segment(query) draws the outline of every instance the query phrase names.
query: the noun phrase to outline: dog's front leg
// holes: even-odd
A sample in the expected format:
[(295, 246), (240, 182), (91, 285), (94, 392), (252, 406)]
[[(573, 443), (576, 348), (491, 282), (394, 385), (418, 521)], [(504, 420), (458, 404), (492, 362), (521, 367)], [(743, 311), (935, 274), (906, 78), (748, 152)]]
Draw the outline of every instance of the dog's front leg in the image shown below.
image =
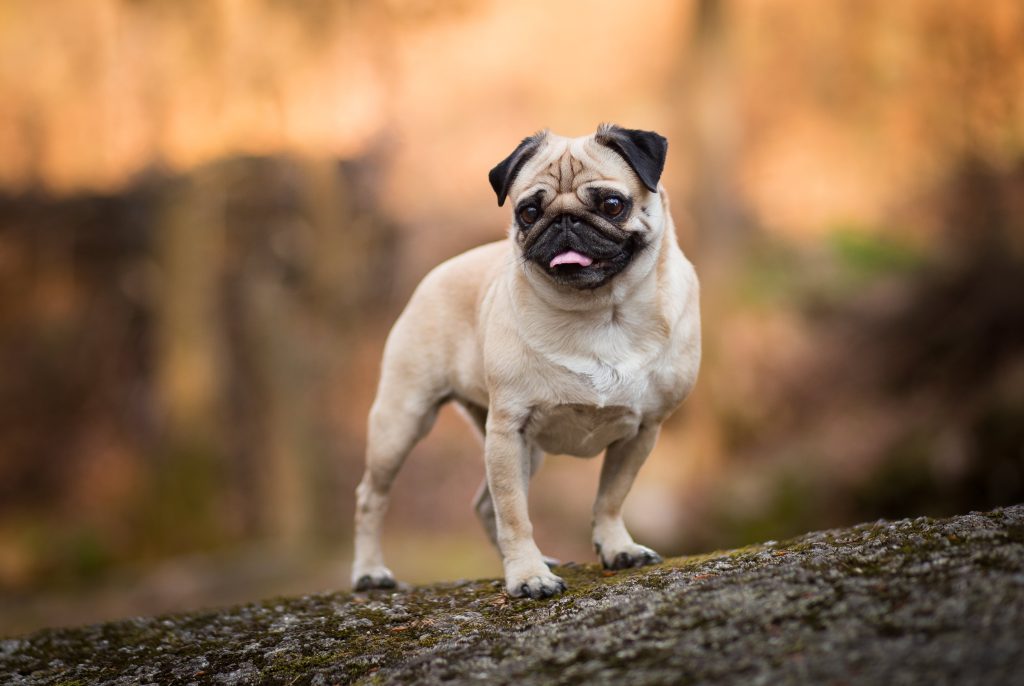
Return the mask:
[(527, 505), (527, 490), (530, 471), (530, 447), (517, 422), (503, 413), (493, 412), (489, 415), (485, 443), (485, 459), (487, 483), (493, 500), (497, 527), (497, 542), (502, 555), (507, 591), (511, 596), (547, 597), (565, 591), (565, 582), (549, 570), (534, 540)]
[(640, 468), (654, 446), (661, 425), (642, 425), (637, 435), (630, 439), (614, 443), (607, 449), (601, 471), (598, 494), (594, 505), (593, 542), (604, 566), (611, 569), (620, 569), (658, 563), (663, 560), (655, 551), (635, 543), (626, 528), (622, 516), (622, 506)]

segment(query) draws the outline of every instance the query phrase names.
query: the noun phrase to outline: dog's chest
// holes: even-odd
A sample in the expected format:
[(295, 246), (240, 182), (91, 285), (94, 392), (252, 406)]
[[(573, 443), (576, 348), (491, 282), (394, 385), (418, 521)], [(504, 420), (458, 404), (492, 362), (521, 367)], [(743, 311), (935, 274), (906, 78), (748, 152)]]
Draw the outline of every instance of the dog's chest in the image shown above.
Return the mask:
[(643, 415), (652, 403), (649, 364), (645, 365), (642, 359), (631, 356), (614, 363), (582, 358), (558, 360), (559, 370), (552, 374), (554, 394), (547, 402), (535, 406), (529, 423), (531, 437), (545, 452), (586, 457), (597, 455), (611, 443), (636, 435)]
[(535, 408), (528, 427), (528, 432), (534, 442), (547, 453), (572, 455), (580, 457), (592, 457), (604, 450), (611, 442), (636, 435), (640, 421), (640, 414), (633, 408), (622, 406), (607, 406), (601, 407), (583, 404), (567, 403)]
[(597, 407), (618, 406), (634, 407), (645, 404), (645, 398), (651, 391), (651, 380), (662, 363), (665, 351), (664, 341), (654, 341), (623, 327), (606, 326), (594, 328), (578, 336), (571, 351), (550, 348), (542, 355), (548, 368), (544, 376), (557, 380), (560, 402), (592, 405)]

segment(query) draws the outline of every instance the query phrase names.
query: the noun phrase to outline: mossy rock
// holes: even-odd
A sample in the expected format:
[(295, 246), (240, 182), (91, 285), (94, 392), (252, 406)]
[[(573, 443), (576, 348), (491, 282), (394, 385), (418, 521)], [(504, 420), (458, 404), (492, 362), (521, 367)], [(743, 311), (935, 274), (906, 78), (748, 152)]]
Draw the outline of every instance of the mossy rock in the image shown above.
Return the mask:
[(45, 630), (26, 637), (0, 641), (0, 681), (6, 684), (332, 684), (336, 683), (637, 684), (736, 683), (747, 684), (826, 683), (861, 684), (1019, 684), (1024, 663), (1024, 505), (943, 520), (920, 519), (868, 524), (699, 557), (671, 559), (654, 567), (610, 574), (592, 566), (566, 566), (558, 570), (570, 584), (569, 593), (544, 601), (509, 599), (495, 580), (432, 585), (394, 592), (324, 594), (245, 605), (216, 612), (127, 620), (82, 628)]

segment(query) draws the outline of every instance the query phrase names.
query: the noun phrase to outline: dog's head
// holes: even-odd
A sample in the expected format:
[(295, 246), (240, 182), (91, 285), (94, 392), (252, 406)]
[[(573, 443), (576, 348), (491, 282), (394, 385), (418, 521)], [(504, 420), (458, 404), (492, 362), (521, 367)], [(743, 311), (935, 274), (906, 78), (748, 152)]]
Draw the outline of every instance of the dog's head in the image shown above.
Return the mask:
[(653, 132), (603, 125), (591, 136), (571, 139), (544, 132), (528, 137), (488, 175), (501, 207), (508, 197), (513, 207), (512, 241), (528, 269), (533, 269), (559, 285), (582, 290), (599, 288), (628, 268), (636, 256), (659, 240), (664, 224), (658, 186), (666, 157), (667, 139)]

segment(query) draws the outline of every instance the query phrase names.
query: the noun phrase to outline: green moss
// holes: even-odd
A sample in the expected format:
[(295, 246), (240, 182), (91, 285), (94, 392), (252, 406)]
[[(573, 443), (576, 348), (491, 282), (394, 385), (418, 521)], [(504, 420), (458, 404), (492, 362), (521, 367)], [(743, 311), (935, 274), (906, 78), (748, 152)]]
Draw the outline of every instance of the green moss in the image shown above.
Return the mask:
[[(82, 629), (44, 632), (0, 650), (0, 671), (32, 675), (31, 684), (88, 683), (132, 679), (174, 684), (198, 680), (274, 684), (307, 683), (317, 676), (329, 683), (455, 683), (484, 678), (503, 683), (702, 683), (739, 680), (783, 683), (795, 660), (809, 666), (837, 658), (835, 678), (848, 673), (844, 640), (857, 655), (889, 655), (905, 636), (914, 636), (913, 653), (873, 661), (894, 670), (916, 660), (932, 667), (953, 653), (920, 643), (951, 635), (963, 651), (977, 651), (983, 666), (1012, 654), (996, 645), (1024, 620), (1017, 579), (1024, 568), (1024, 507), (1010, 511), (943, 523), (928, 519), (865, 525), (770, 544), (673, 559), (648, 568), (607, 572), (594, 565), (567, 565), (556, 570), (570, 585), (565, 594), (546, 600), (511, 599), (495, 580), (436, 585), (395, 592), (343, 593), (267, 601), (220, 612), (126, 621)], [(912, 681), (864, 672), (866, 682)], [(996, 683), (983, 674), (973, 681)], [(946, 602), (955, 587), (956, 603)]]
[[(359, 653), (352, 650), (346, 650), (320, 655), (314, 655), (302, 656), (290, 659), (283, 659), (272, 663), (261, 672), (261, 678), (266, 679), (277, 677), (291, 678), (306, 675), (315, 669), (346, 664), (346, 662)], [(356, 669), (346, 670), (346, 677), (357, 678), (372, 668), (363, 669)]]

